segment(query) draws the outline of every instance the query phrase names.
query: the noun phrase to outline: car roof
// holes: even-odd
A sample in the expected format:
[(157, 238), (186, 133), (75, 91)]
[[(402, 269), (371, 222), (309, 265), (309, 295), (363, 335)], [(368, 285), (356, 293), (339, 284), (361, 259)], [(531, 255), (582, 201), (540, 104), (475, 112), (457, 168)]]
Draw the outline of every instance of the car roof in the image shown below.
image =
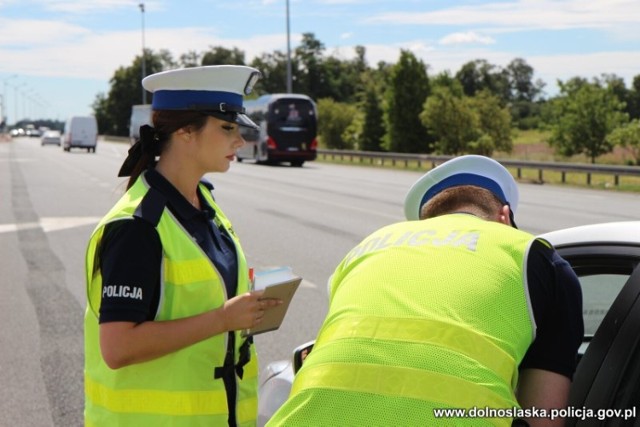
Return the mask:
[(563, 229), (549, 232), (538, 236), (547, 240), (556, 247), (560, 247), (566, 245), (576, 245), (593, 243), (628, 244), (636, 245), (640, 246), (640, 221), (622, 221), (616, 222), (593, 224)]

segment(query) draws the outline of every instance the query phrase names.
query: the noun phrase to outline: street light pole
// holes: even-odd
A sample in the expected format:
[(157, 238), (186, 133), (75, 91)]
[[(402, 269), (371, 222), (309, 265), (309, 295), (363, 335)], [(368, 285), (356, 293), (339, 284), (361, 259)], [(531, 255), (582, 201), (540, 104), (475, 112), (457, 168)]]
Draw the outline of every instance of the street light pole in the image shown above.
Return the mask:
[(7, 82), (11, 79), (17, 77), (15, 74), (3, 79), (3, 92), (2, 113), (3, 117), (0, 117), (0, 122), (4, 121), (5, 126), (9, 125), (8, 124), (8, 109), (7, 86)]
[(291, 60), (290, 37), (290, 31), (289, 8), (289, 0), (286, 0), (286, 18), (287, 40), (287, 93), (292, 93), (292, 77)]
[(29, 91), (23, 92), (23, 116), (28, 119), (29, 119), (30, 122), (34, 122), (33, 111), (33, 104), (32, 93), (30, 89)]
[[(145, 48), (145, 35), (144, 16), (145, 8), (144, 3), (139, 3), (139, 7), (141, 11), (142, 35), (142, 79), (146, 76), (146, 69)], [(146, 93), (144, 87), (142, 87), (142, 104), (146, 104)]]
[(40, 95), (39, 95), (38, 91), (31, 87), (27, 93), (27, 98), (29, 102), (25, 108), (26, 113), (26, 117), (28, 117), (32, 122), (36, 122), (38, 120), (37, 115), (38, 114), (37, 109), (37, 101)]
[(15, 115), (14, 120), (14, 124), (18, 124), (18, 89), (25, 86), (27, 83), (25, 82), (20, 83), (22, 84), (17, 84), (14, 88), (14, 94), (15, 98), (14, 101)]

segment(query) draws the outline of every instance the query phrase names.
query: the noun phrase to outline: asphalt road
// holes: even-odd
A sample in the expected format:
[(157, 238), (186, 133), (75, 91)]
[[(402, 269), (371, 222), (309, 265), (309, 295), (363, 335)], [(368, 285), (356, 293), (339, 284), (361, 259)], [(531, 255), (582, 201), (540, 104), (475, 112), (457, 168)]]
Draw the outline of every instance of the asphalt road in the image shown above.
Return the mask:
[[(38, 139), (21, 138), (0, 144), (0, 426), (82, 426), (83, 393), (82, 388), (83, 351), (82, 320), (85, 302), (84, 289), (84, 253), (88, 237), (99, 219), (124, 192), (125, 181), (115, 176), (129, 146), (100, 141), (94, 155), (77, 149), (67, 153), (55, 146), (41, 147)], [(302, 168), (234, 163), (228, 173), (207, 176), (216, 186), (214, 194), (238, 233), (250, 264), (257, 269), (287, 265), (304, 278), (280, 329), (256, 337), (261, 366), (275, 360), (289, 358), (291, 348), (314, 338), (327, 308), (326, 282), (341, 258), (366, 235), (379, 227), (402, 219), (402, 201), (410, 185), (419, 177), (419, 173), (333, 165), (310, 162)], [(527, 184), (523, 184), (516, 220), (520, 228), (535, 233), (589, 223), (637, 219), (639, 195)]]

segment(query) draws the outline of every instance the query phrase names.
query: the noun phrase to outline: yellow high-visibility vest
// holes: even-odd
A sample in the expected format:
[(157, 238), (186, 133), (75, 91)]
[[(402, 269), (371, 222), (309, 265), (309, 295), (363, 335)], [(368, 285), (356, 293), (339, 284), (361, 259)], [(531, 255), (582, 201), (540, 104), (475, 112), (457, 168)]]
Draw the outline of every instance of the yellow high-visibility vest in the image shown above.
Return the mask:
[[(535, 237), (522, 231), (464, 214), (453, 214), (427, 220), (397, 223), (374, 232), (348, 254), (337, 268), (330, 282), (330, 302), (329, 311), (312, 350), (294, 380), (290, 397), (269, 422), (269, 426), (320, 426), (343, 425), (356, 426), (511, 425), (509, 413), (519, 406), (514, 394), (519, 364), (535, 336), (533, 316), (529, 307), (526, 280), (526, 254)], [(492, 418), (437, 418), (433, 411), (440, 408), (480, 409), (492, 408), (497, 416)]]
[[(96, 255), (106, 224), (113, 221), (133, 219), (134, 213), (149, 190), (143, 174), (96, 227), (90, 239), (86, 255), (87, 303), (85, 318), (85, 426), (107, 427), (122, 426), (159, 426), (186, 427), (227, 425), (228, 419), (227, 399), (223, 379), (214, 379), (214, 368), (224, 366), (228, 333), (223, 333), (157, 359), (113, 370), (106, 365), (100, 351), (98, 318), (103, 288), (99, 260)], [(156, 321), (177, 319), (195, 315), (221, 307), (227, 299), (225, 286), (213, 263), (184, 230), (175, 217), (165, 207), (156, 226), (163, 248), (161, 279), (161, 294)], [(238, 386), (236, 418), (239, 426), (254, 426), (257, 418), (257, 361), (254, 345), (250, 345), (250, 362), (245, 365), (242, 379), (236, 377)], [(215, 203), (208, 189), (201, 184), (201, 191), (216, 211), (216, 221), (225, 228), (235, 244), (238, 261), (238, 295), (249, 290), (248, 270), (245, 257), (230, 223)], [(240, 347), (245, 341), (238, 330), (235, 334), (235, 363), (239, 363)]]

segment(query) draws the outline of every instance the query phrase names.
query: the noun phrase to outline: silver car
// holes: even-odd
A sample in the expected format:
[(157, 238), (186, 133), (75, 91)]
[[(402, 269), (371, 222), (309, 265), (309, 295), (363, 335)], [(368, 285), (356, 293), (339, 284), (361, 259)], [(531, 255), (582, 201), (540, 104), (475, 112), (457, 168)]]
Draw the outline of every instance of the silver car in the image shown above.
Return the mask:
[(46, 131), (45, 131), (41, 138), (41, 146), (52, 144), (59, 146), (61, 145), (61, 132), (57, 130), (48, 130)]

